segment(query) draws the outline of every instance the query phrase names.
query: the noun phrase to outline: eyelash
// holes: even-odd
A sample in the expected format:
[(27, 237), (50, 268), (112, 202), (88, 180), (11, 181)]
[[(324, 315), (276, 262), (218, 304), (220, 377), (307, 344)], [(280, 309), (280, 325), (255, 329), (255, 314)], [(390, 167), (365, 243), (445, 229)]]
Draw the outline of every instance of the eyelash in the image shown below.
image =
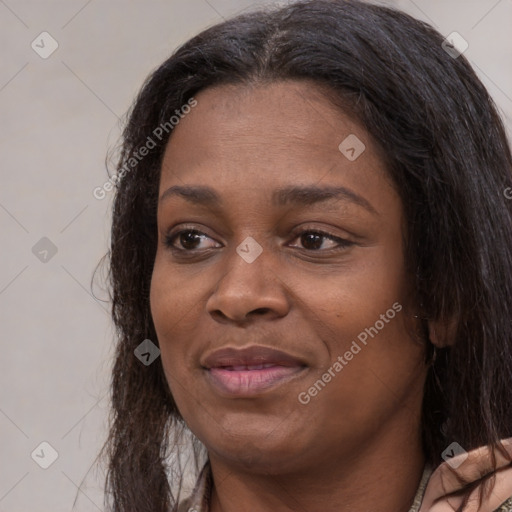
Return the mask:
[[(293, 233), (294, 240), (307, 233), (319, 235), (330, 240), (337, 242), (339, 246), (327, 250), (317, 249), (303, 249), (309, 252), (326, 252), (342, 250), (354, 245), (354, 243), (336, 236), (320, 229), (302, 229), (304, 230), (297, 231)], [(178, 238), (185, 233), (194, 233), (200, 235), (204, 235), (210, 238), (205, 233), (193, 228), (187, 228), (170, 235), (166, 235), (164, 241), (164, 245), (172, 251), (178, 253), (189, 253), (189, 254), (202, 251), (201, 249), (193, 249), (189, 250), (176, 247), (174, 244), (174, 240)]]

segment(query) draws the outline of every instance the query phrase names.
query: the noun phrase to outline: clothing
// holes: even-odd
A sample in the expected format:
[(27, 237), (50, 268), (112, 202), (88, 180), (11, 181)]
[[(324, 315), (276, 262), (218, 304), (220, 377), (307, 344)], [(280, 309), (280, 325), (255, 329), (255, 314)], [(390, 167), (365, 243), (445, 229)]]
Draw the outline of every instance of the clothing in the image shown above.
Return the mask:
[(179, 503), (178, 512), (209, 512), (209, 507), (210, 497), (212, 486), (211, 468), (209, 462), (207, 462), (201, 471), (194, 489), (190, 497)]
[[(177, 512), (209, 512), (209, 504), (212, 487), (212, 480), (210, 464), (207, 462), (201, 471), (193, 492), (190, 497), (180, 502)], [(426, 464), (423, 471), (422, 476), (411, 507), (408, 512), (419, 512), (430, 478), (433, 474), (433, 470), (431, 466)], [(510, 497), (493, 512), (512, 512), (512, 497)]]

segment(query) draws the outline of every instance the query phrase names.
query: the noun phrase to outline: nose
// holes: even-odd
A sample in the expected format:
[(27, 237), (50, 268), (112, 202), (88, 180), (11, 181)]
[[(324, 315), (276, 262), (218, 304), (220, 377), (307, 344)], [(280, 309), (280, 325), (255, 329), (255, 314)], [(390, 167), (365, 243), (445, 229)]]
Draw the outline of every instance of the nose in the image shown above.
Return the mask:
[(218, 321), (230, 321), (240, 323), (244, 323), (261, 316), (270, 319), (284, 317), (289, 310), (289, 302), (286, 291), (286, 284), (280, 276), (277, 268), (273, 261), (273, 256), (270, 250), (265, 249), (256, 260), (249, 263), (242, 258), (235, 250), (225, 260), (216, 288), (207, 301), (206, 306), (208, 312)]

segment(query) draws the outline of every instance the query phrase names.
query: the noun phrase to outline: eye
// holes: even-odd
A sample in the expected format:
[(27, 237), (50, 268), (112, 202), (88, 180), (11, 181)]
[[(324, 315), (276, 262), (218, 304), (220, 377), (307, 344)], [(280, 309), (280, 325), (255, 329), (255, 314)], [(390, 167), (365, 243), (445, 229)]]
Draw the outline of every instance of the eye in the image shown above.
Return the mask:
[(335, 242), (334, 246), (326, 249), (327, 251), (331, 249), (337, 250), (347, 248), (355, 244), (354, 243), (336, 236), (330, 233), (315, 229), (307, 229), (294, 233), (295, 237), (294, 240), (299, 238), (302, 244), (306, 250), (317, 251), (322, 248), (325, 239)]
[[(185, 229), (171, 235), (167, 235), (164, 240), (164, 244), (168, 247), (173, 250), (185, 252), (190, 252), (205, 248), (197, 247), (197, 244), (205, 239), (211, 238), (206, 235), (206, 234), (195, 229)], [(181, 246), (180, 248), (175, 245), (177, 241)]]
[[(304, 249), (310, 251), (322, 252), (332, 250), (344, 249), (354, 245), (354, 243), (318, 229), (308, 229), (295, 232), (293, 240), (299, 239)], [(201, 247), (200, 244), (208, 239), (213, 240), (204, 233), (195, 229), (190, 228), (181, 230), (173, 234), (165, 236), (164, 244), (172, 250), (182, 252), (192, 252), (215, 247), (215, 245), (210, 245), (210, 247)], [(329, 240), (334, 243), (331, 247), (323, 248), (325, 240)]]

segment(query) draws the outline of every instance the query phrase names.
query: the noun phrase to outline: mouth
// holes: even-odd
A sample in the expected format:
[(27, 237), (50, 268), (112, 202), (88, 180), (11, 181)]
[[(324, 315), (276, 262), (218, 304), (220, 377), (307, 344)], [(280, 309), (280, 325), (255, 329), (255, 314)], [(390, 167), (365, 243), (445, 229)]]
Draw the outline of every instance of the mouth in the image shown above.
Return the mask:
[(206, 373), (208, 380), (215, 390), (224, 396), (248, 397), (257, 395), (288, 382), (304, 372), (307, 366), (303, 361), (292, 355), (272, 348), (260, 346), (253, 346), (242, 349), (226, 348), (213, 352), (203, 361), (202, 365)]

